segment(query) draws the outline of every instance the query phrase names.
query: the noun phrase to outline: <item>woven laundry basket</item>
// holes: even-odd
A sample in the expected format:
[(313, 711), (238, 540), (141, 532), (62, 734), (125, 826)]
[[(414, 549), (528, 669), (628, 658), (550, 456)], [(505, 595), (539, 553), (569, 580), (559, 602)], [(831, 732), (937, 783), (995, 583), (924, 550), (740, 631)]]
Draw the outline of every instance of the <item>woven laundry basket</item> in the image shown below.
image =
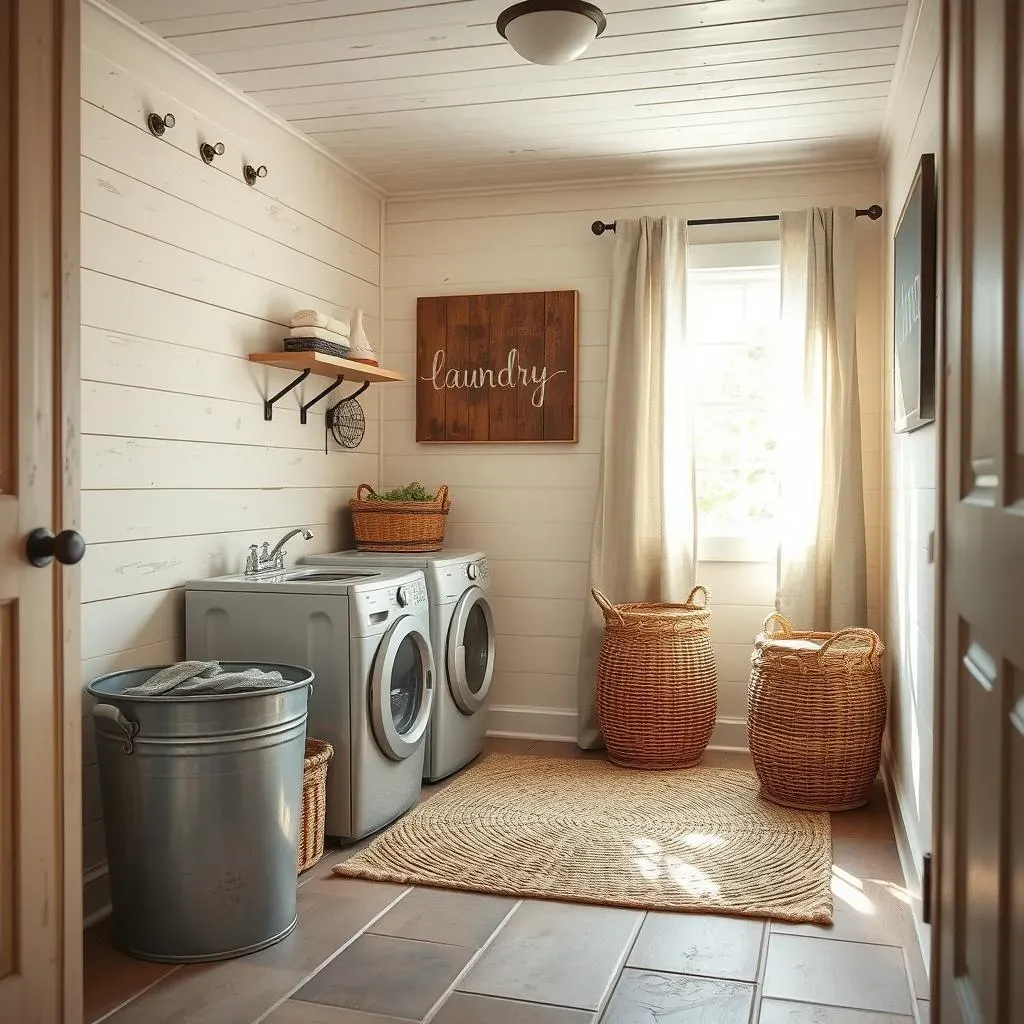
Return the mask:
[(767, 618), (755, 642), (747, 706), (748, 743), (764, 798), (785, 806), (816, 811), (842, 811), (864, 806), (878, 772), (887, 708), (887, 696), (881, 673), (882, 640), (867, 628), (846, 629), (833, 633), (795, 631), (785, 618), (775, 613)]
[(360, 550), (382, 552), (430, 552), (440, 550), (443, 546), (448, 515), (451, 505), (446, 484), (440, 487), (433, 501), (403, 501), (367, 500), (365, 496), (376, 494), (369, 484), (360, 484), (355, 499), (350, 499), (356, 547)]
[[(604, 613), (605, 629), (599, 660), (596, 699), (597, 717), (610, 759), (619, 766), (647, 769), (674, 769), (696, 765), (705, 751), (715, 725), (717, 706), (717, 671), (710, 635), (710, 612), (707, 589), (697, 585), (683, 604), (633, 603), (614, 605), (596, 588), (591, 592)], [(701, 604), (694, 602), (700, 593)]]
[(319, 861), (324, 851), (326, 795), (326, 777), (329, 764), (334, 752), (332, 746), (327, 742), (307, 737), (305, 747), (302, 799), (302, 812), (299, 842), (299, 855), (298, 874), (307, 870)]

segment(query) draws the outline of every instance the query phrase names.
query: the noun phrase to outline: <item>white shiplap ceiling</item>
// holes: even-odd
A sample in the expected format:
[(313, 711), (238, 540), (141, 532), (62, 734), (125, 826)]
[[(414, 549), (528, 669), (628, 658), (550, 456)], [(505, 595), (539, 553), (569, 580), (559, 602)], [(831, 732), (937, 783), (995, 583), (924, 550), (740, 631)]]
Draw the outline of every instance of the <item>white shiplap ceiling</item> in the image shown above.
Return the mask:
[(609, 28), (581, 59), (563, 67), (541, 67), (525, 63), (495, 32), (494, 18), (512, 0), (292, 0), (115, 0), (123, 10), (319, 142), (390, 194), (627, 176), (671, 174), (702, 168), (858, 160), (875, 157), (907, 7), (906, 0), (601, 0)]

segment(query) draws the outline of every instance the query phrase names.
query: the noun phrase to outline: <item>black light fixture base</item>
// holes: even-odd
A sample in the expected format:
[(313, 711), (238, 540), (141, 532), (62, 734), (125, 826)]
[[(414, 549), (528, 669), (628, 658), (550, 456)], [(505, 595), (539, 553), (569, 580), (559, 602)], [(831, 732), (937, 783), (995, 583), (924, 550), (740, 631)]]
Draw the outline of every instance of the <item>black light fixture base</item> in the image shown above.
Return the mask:
[(606, 30), (607, 22), (605, 15), (596, 5), (580, 0), (524, 0), (500, 12), (496, 22), (497, 32), (506, 39), (506, 28), (512, 21), (527, 14), (552, 11), (562, 11), (580, 14), (591, 19), (597, 25), (597, 37)]

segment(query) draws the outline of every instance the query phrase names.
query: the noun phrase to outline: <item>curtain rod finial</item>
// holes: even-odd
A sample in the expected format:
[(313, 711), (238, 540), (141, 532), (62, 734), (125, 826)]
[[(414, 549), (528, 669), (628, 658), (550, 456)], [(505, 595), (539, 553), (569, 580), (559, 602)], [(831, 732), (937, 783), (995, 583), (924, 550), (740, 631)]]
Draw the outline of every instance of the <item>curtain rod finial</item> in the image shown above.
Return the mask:
[(597, 237), (608, 231), (614, 232), (616, 228), (616, 222), (606, 223), (599, 220), (593, 222), (591, 226), (592, 231)]
[(876, 204), (869, 207), (865, 212), (869, 219), (873, 221), (876, 221), (881, 218), (883, 214), (883, 208), (879, 205)]

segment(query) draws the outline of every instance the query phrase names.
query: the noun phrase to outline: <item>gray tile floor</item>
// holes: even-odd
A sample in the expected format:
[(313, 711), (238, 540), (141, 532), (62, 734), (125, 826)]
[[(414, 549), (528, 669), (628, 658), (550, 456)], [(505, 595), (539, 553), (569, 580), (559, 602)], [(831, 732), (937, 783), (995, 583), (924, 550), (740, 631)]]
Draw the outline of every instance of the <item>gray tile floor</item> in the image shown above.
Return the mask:
[[(121, 1024), (486, 1024), (720, 1024), (928, 1024), (927, 981), (918, 954), (884, 794), (879, 789), (867, 809), (833, 817), (835, 921), (833, 928), (786, 925), (750, 919), (655, 913), (381, 884), (333, 876), (330, 868), (366, 844), (332, 851), (299, 881), (299, 924), (288, 940), (253, 956), (217, 964), (175, 967), (132, 960), (113, 949), (105, 923), (86, 935), (86, 1019)], [(493, 739), (488, 751), (586, 756), (569, 745)], [(750, 768), (747, 756), (709, 751), (705, 764)], [(440, 788), (424, 787), (424, 797)]]

